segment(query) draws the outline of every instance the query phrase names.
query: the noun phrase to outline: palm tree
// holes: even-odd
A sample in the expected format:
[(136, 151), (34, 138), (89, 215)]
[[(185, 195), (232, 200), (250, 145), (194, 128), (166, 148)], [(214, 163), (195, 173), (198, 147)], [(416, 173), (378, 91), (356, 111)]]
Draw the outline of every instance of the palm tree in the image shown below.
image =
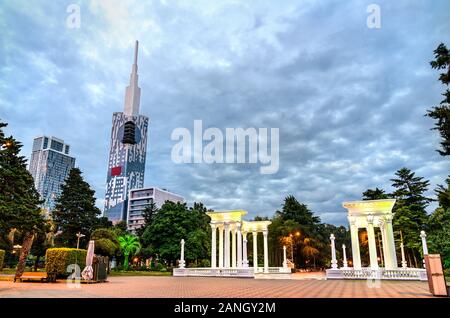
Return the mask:
[(127, 270), (128, 268), (128, 259), (130, 254), (134, 255), (139, 252), (141, 246), (139, 242), (138, 237), (131, 235), (126, 235), (118, 237), (118, 242), (119, 240), (120, 247), (124, 255), (124, 269)]
[(315, 262), (315, 256), (319, 254), (319, 250), (315, 247), (313, 245), (317, 244), (316, 240), (315, 239), (306, 237), (307, 238), (304, 238), (302, 243), (303, 247), (302, 250), (302, 254), (308, 259), (313, 258), (313, 264), (314, 268), (316, 267)]

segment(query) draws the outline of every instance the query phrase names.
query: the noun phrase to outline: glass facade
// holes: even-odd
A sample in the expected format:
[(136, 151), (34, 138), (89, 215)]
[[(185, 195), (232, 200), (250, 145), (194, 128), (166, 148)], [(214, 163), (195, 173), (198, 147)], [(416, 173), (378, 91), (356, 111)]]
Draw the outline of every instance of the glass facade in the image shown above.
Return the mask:
[[(56, 199), (61, 193), (61, 187), (68, 175), (70, 170), (75, 166), (75, 158), (68, 156), (68, 151), (62, 152), (65, 144), (59, 140), (54, 140), (48, 137), (39, 137), (34, 140), (29, 169), (34, 179), (36, 189), (44, 201), (42, 207), (50, 211), (54, 208)], [(50, 149), (47, 148), (49, 143), (50, 140)], [(59, 151), (55, 150), (57, 149), (62, 149)], [(66, 145), (66, 150), (69, 148)]]

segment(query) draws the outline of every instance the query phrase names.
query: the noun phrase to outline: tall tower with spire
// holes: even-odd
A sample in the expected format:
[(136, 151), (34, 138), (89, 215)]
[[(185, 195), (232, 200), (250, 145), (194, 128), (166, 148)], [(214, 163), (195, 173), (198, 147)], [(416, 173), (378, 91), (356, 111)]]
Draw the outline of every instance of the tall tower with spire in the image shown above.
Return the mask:
[(115, 222), (126, 220), (128, 197), (129, 190), (143, 188), (144, 184), (144, 179), (146, 155), (147, 143), (148, 117), (139, 114), (141, 88), (138, 85), (138, 42), (136, 40), (134, 56), (134, 61), (130, 77), (130, 84), (126, 87), (125, 96), (124, 111), (113, 113), (108, 166), (104, 214), (111, 221)]

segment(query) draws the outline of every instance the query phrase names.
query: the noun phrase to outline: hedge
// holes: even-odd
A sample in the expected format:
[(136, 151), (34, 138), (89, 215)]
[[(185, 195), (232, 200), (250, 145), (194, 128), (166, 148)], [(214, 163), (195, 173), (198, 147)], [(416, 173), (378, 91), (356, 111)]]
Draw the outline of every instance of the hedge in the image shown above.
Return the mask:
[(5, 250), (0, 250), (0, 271), (3, 267), (5, 255)]
[(46, 257), (45, 266), (47, 272), (56, 272), (60, 276), (68, 276), (67, 267), (71, 264), (77, 264), (80, 268), (80, 273), (84, 268), (86, 259), (87, 251), (83, 249), (67, 248), (49, 248), (46, 252)]

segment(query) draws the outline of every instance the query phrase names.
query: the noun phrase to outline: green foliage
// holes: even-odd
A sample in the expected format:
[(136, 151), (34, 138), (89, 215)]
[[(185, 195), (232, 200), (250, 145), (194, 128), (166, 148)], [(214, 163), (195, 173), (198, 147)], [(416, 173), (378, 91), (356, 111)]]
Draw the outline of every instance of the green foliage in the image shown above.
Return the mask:
[(153, 222), (154, 218), (158, 211), (156, 204), (153, 201), (143, 210), (142, 215), (144, 219), (144, 225), (139, 228), (138, 228), (136, 232), (139, 237), (143, 237), (142, 236), (145, 231), (146, 227), (150, 225)]
[(385, 193), (385, 191), (376, 187), (378, 188), (373, 189), (369, 189), (364, 192), (363, 191), (363, 196), (362, 200), (371, 200), (388, 199), (389, 197), (389, 195)]
[(308, 236), (314, 234), (314, 229), (320, 222), (320, 218), (313, 215), (313, 214), (306, 205), (299, 202), (297, 200), (294, 196), (290, 195), (285, 198), (283, 206), (281, 211), (277, 211), (276, 214), (278, 216), (283, 220), (291, 220), (297, 223), (299, 227), (302, 234)]
[(180, 256), (180, 243), (181, 239), (185, 239), (185, 257), (187, 261), (194, 261), (209, 258), (211, 229), (209, 224), (210, 218), (206, 215), (207, 209), (200, 203), (194, 203), (194, 206), (189, 209), (185, 203), (175, 203), (167, 201), (154, 217), (152, 223), (147, 226), (141, 239), (147, 253), (158, 254), (160, 258), (164, 259), (173, 264)]
[(430, 62), (432, 69), (442, 70), (444, 71), (440, 75), (439, 80), (447, 87), (446, 91), (442, 94), (444, 97), (440, 104), (427, 111), (426, 116), (432, 118), (436, 121), (433, 129), (438, 131), (441, 137), (441, 149), (437, 150), (440, 155), (445, 156), (450, 155), (450, 91), (448, 88), (450, 81), (450, 56), (449, 51), (445, 45), (446, 44), (441, 43), (434, 52), (436, 59)]
[(83, 180), (81, 171), (77, 168), (72, 168), (65, 182), (62, 186), (62, 194), (57, 198), (55, 210), (51, 213), (58, 230), (62, 231), (57, 240), (59, 245), (68, 246), (76, 246), (77, 242), (76, 234), (79, 232), (87, 236), (80, 240), (80, 246), (86, 246), (90, 234), (99, 222), (97, 216), (100, 215), (100, 211), (95, 205), (96, 200), (94, 196), (95, 192), (88, 183)]
[(446, 210), (450, 208), (450, 174), (449, 176), (446, 180), (446, 186), (440, 185), (438, 185), (435, 191), (436, 193), (439, 204), (439, 206)]
[(120, 248), (118, 238), (116, 233), (113, 229), (105, 228), (100, 228), (95, 230), (91, 235), (91, 240), (95, 240), (95, 253), (99, 255), (106, 256), (114, 256)]
[(126, 221), (119, 221), (113, 226), (112, 230), (116, 233), (117, 237), (128, 235), (129, 233), (127, 229), (127, 225)]
[(122, 236), (118, 237), (119, 244), (124, 256), (124, 269), (127, 270), (128, 268), (129, 259), (129, 255), (133, 255), (139, 252), (141, 245), (140, 245), (138, 237), (131, 235), (124, 235), (126, 236)]
[(3, 267), (5, 256), (5, 250), (0, 250), (0, 271)]
[(46, 254), (46, 261), (45, 266), (47, 272), (55, 272), (61, 276), (66, 276), (70, 273), (67, 272), (67, 267), (72, 264), (77, 264), (82, 271), (85, 266), (87, 252), (86, 250), (71, 248), (48, 248)]

